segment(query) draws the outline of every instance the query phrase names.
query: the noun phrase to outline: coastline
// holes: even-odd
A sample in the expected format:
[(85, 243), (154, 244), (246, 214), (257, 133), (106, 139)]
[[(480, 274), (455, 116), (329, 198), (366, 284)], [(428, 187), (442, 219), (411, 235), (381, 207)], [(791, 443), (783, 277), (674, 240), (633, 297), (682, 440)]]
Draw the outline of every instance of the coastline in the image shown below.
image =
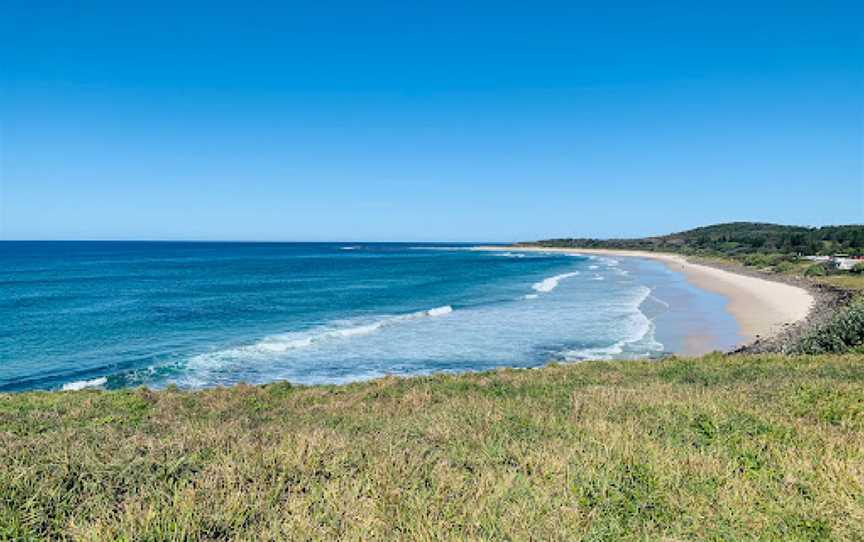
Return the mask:
[[(688, 261), (685, 257), (677, 254), (627, 250), (527, 247), (477, 246), (476, 250), (501, 250), (535, 252), (552, 252), (652, 259), (664, 263), (669, 269), (683, 274), (690, 283), (699, 288), (722, 296), (727, 299), (726, 310), (733, 316), (739, 327), (739, 331), (744, 340), (735, 350), (739, 350), (779, 335), (790, 327), (806, 321), (817, 301), (811, 292), (800, 286), (739, 273), (726, 269)], [(701, 346), (680, 353), (693, 356), (711, 348), (701, 342)]]

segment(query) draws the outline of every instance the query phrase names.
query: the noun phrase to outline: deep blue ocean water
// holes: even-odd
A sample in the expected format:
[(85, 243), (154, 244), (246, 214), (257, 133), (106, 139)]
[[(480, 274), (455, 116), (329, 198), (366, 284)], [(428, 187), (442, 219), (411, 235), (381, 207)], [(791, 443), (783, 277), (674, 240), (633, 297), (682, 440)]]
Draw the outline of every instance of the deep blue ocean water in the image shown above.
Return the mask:
[[(691, 288), (682, 277), (658, 263), (635, 259), (478, 251), (459, 245), (304, 243), (4, 242), (0, 244), (0, 391), (89, 387), (164, 386), (198, 387), (283, 380), (306, 384), (347, 382), (392, 374), (407, 375), (444, 371), (482, 370), (501, 366), (536, 367), (551, 361), (653, 356), (669, 350), (701, 320), (718, 332), (718, 347), (734, 341), (734, 323), (723, 310), (723, 299)], [(673, 309), (687, 303), (686, 319)]]

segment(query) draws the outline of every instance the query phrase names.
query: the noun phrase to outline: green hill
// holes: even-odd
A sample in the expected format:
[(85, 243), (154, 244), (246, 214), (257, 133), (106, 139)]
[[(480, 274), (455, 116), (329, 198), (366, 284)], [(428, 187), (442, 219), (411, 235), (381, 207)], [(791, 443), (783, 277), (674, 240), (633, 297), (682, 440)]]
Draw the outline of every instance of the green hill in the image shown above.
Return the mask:
[(672, 234), (636, 239), (604, 239), (570, 238), (541, 240), (535, 243), (544, 246), (592, 248), (613, 248), (680, 252), (692, 254), (723, 255), (730, 257), (753, 254), (796, 254), (811, 255), (843, 253), (864, 255), (864, 225), (827, 226), (815, 228), (748, 222), (734, 222), (702, 227)]

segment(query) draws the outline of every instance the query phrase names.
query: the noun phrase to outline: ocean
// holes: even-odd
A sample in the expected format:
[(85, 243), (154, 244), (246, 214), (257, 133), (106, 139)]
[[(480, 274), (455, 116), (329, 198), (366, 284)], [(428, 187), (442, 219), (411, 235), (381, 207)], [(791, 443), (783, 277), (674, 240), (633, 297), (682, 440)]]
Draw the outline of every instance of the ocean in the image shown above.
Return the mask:
[(630, 258), (472, 250), (472, 245), (388, 243), (49, 242), (0, 242), (0, 390), (115, 388), (135, 386), (192, 388), (286, 380), (298, 384), (342, 383), (385, 376), (485, 370), (500, 367), (536, 368), (552, 361), (654, 357), (678, 350), (695, 335), (723, 350), (740, 340), (735, 322), (724, 309), (725, 299), (697, 289), (659, 262)]

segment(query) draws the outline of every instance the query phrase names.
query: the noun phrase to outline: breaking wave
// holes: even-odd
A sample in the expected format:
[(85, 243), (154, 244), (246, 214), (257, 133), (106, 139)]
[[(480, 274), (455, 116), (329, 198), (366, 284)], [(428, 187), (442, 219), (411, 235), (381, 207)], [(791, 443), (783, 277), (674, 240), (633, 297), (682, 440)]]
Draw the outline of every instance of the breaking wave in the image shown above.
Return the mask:
[(663, 344), (654, 339), (654, 322), (639, 309), (642, 303), (652, 295), (652, 290), (645, 286), (638, 288), (637, 294), (632, 303), (633, 310), (624, 320), (629, 327), (624, 338), (609, 345), (566, 350), (561, 354), (565, 361), (608, 360), (623, 356), (630, 357), (647, 357), (653, 352), (659, 352), (663, 350)]
[(561, 280), (581, 274), (577, 271), (565, 273), (549, 277), (532, 285), (533, 289), (538, 292), (547, 293), (556, 288)]
[(446, 305), (422, 311), (400, 315), (385, 317), (371, 323), (331, 328), (320, 328), (307, 332), (298, 332), (269, 336), (254, 344), (196, 355), (189, 362), (194, 365), (199, 364), (209, 364), (216, 362), (241, 358), (264, 358), (277, 354), (281, 354), (293, 350), (307, 348), (326, 341), (345, 339), (372, 334), (386, 327), (407, 321), (428, 317), (439, 317), (452, 313), (453, 309), (450, 305)]
[(64, 391), (76, 391), (88, 388), (99, 387), (104, 386), (107, 382), (107, 377), (100, 377), (95, 379), (76, 381), (63, 384), (62, 389)]
[(521, 253), (505, 252), (501, 253), (493, 252), (492, 255), (495, 256), (501, 257), (518, 258), (522, 258), (526, 257), (525, 254)]

